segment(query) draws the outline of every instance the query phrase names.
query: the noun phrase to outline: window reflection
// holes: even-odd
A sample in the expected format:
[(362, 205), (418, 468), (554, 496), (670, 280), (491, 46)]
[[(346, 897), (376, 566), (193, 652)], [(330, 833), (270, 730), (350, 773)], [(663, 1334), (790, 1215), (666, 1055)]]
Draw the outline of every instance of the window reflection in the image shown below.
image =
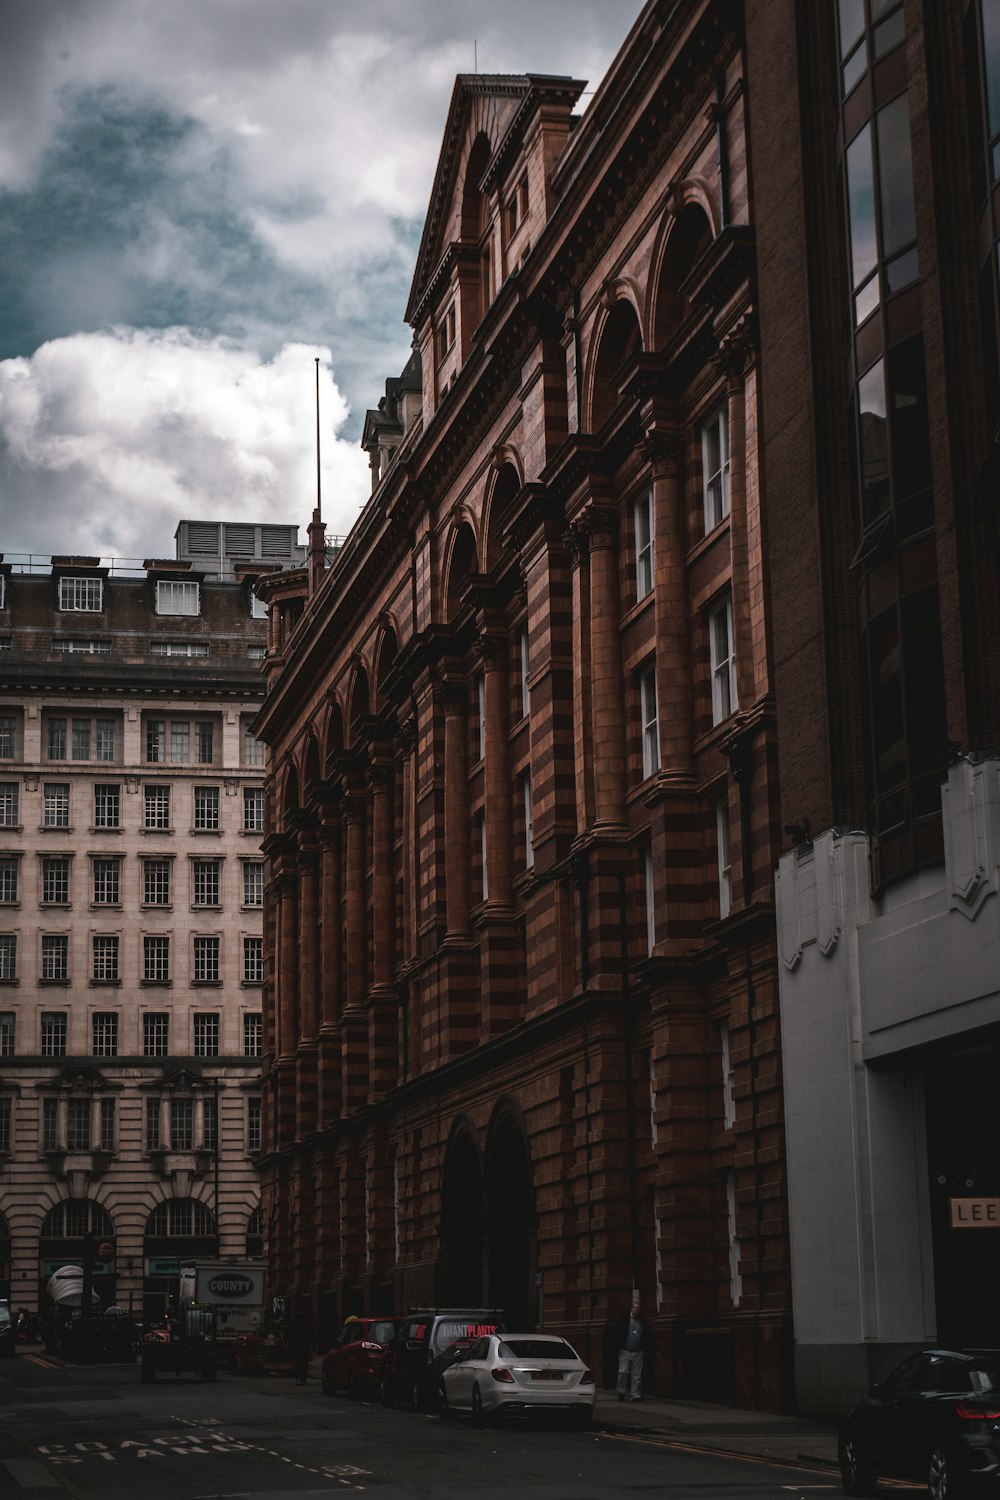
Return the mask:
[(873, 172), (870, 125), (866, 125), (849, 147), (846, 154), (851, 243), (853, 285), (856, 290), (875, 267), (877, 259)]
[(904, 93), (880, 111), (876, 118), (878, 137), (882, 247), (883, 255), (890, 255), (916, 237), (907, 97)]
[(886, 411), (883, 363), (880, 359), (858, 382), (859, 430), (859, 448), (861, 453), (863, 522), (866, 526), (889, 508), (889, 458), (886, 425)]

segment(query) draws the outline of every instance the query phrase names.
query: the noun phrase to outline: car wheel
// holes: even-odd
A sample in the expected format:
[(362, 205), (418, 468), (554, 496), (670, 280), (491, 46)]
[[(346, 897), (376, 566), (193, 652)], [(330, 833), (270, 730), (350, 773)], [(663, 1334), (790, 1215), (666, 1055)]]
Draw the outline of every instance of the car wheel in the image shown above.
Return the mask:
[(454, 1414), (449, 1402), (445, 1384), (441, 1382), (438, 1389), (438, 1394), (439, 1412), (443, 1421), (447, 1421), (451, 1419)]
[(480, 1391), (478, 1385), (475, 1385), (472, 1390), (471, 1403), (471, 1419), (473, 1427), (480, 1428), (484, 1425), (485, 1419), (482, 1406), (482, 1401)]
[(967, 1486), (949, 1451), (942, 1446), (935, 1446), (929, 1457), (927, 1487), (932, 1500), (956, 1500), (967, 1493)]
[(839, 1443), (839, 1463), (844, 1493), (849, 1496), (863, 1497), (875, 1494), (877, 1490), (877, 1477), (867, 1465), (857, 1434), (852, 1430), (841, 1435)]

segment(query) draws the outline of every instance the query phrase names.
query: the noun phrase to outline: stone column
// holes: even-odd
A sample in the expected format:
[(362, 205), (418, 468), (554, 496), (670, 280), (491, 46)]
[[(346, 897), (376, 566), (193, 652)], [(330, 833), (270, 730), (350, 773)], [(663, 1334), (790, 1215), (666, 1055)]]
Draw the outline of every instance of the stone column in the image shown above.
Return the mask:
[(478, 641), (484, 667), (485, 748), (484, 764), (486, 841), (488, 868), (487, 888), (490, 907), (510, 907), (513, 867), (513, 814), (511, 799), (508, 723), (509, 715), (506, 642), (500, 635), (483, 634)]
[(593, 765), (586, 751), (590, 716), (590, 662), (588, 625), (590, 614), (590, 583), (585, 536), (577, 528), (567, 531), (565, 541), (571, 558), (571, 597), (573, 684), (573, 724), (576, 831), (581, 834), (590, 826), (593, 816)]
[(388, 761), (379, 761), (370, 766), (369, 777), (372, 811), (373, 861), (373, 984), (380, 987), (392, 986), (395, 968), (395, 887), (393, 803), (394, 765)]
[(342, 1111), (347, 1113), (365, 1102), (367, 1095), (368, 1063), (368, 1026), (365, 1005), (368, 981), (366, 887), (366, 806), (364, 796), (355, 790), (345, 797), (346, 849), (345, 891), (346, 967), (345, 1005), (341, 1018), (342, 1084)]
[(693, 710), (687, 572), (687, 531), (683, 476), (684, 434), (676, 428), (653, 427), (647, 435), (646, 446), (652, 469), (652, 499), (654, 546), (654, 592), (657, 696), (661, 772), (670, 778), (687, 778), (692, 775), (692, 730)]
[(298, 904), (299, 932), (298, 944), (299, 962), (299, 1020), (297, 1041), (315, 1038), (318, 1027), (319, 936), (318, 862), (319, 850), (315, 839), (311, 834), (302, 839), (299, 863), (299, 900)]
[(448, 935), (466, 935), (469, 930), (470, 855), (467, 786), (466, 690), (464, 684), (448, 683), (440, 685), (436, 696), (444, 711), (444, 827), (445, 851), (446, 919)]
[(320, 825), (320, 887), (321, 943), (319, 1065), (318, 1100), (320, 1126), (339, 1118), (341, 1110), (341, 1049), (337, 1029), (343, 1005), (343, 928), (341, 859), (342, 845), (339, 815), (328, 805), (324, 810)]
[(282, 860), (279, 917), (279, 956), (280, 992), (278, 1001), (279, 1017), (279, 1038), (280, 1056), (287, 1057), (293, 1055), (298, 1037), (298, 986), (299, 980), (298, 947), (299, 930), (298, 915), (298, 884), (288, 860)]
[(403, 885), (402, 908), (401, 958), (406, 963), (416, 955), (416, 892), (417, 886), (415, 864), (415, 770), (414, 763), (415, 741), (415, 726), (413, 720), (407, 720), (399, 728), (399, 742), (402, 754), (402, 881)]
[(610, 510), (592, 505), (578, 523), (578, 529), (588, 537), (590, 561), (590, 619), (591, 715), (593, 747), (595, 828), (621, 829), (624, 823), (625, 769), (625, 732), (619, 608), (618, 563), (615, 517)]

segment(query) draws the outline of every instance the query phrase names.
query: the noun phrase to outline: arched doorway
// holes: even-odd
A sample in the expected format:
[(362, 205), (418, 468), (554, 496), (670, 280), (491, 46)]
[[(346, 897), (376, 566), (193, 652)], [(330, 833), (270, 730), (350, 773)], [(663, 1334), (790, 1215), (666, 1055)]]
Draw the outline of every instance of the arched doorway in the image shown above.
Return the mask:
[(486, 1186), (486, 1223), (489, 1269), (489, 1304), (503, 1310), (512, 1329), (534, 1327), (537, 1305), (533, 1284), (535, 1260), (536, 1216), (528, 1148), (520, 1121), (509, 1106), (501, 1106), (494, 1120), (487, 1148)]
[[(101, 1204), (89, 1199), (67, 1199), (52, 1207), (43, 1220), (39, 1242), (39, 1273), (38, 1306), (41, 1313), (51, 1306), (46, 1290), (48, 1282), (55, 1271), (66, 1265), (83, 1265), (85, 1236), (92, 1235), (95, 1259), (93, 1263), (93, 1289), (104, 1308), (115, 1302), (115, 1226), (110, 1214)], [(106, 1258), (99, 1256), (100, 1245), (111, 1243), (112, 1255)]]
[(441, 1244), (442, 1252), (439, 1264), (439, 1296), (446, 1305), (478, 1307), (483, 1300), (483, 1187), (480, 1154), (467, 1122), (459, 1122), (453, 1130), (446, 1154), (442, 1207)]

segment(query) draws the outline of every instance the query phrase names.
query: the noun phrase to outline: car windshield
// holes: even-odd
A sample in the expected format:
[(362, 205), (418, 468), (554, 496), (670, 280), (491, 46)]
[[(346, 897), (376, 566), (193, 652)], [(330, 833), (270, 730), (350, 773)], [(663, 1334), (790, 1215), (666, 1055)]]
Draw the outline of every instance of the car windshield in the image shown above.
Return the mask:
[(436, 1350), (440, 1351), (456, 1341), (473, 1339), (496, 1332), (498, 1328), (497, 1322), (482, 1322), (470, 1318), (461, 1320), (442, 1320), (437, 1326), (433, 1335), (433, 1343)]
[(979, 1394), (991, 1393), (1000, 1390), (1000, 1360), (994, 1361), (979, 1363), (970, 1368), (969, 1373), (974, 1391)]
[(0, 1327), (7, 1327), (11, 1322), (11, 1315), (9, 1307), (5, 1306), (0, 1306)]
[(515, 1338), (501, 1341), (498, 1352), (501, 1358), (511, 1358), (562, 1361), (577, 1361), (577, 1356), (571, 1347), (562, 1340), (548, 1339)]
[(392, 1340), (395, 1330), (394, 1323), (387, 1321), (373, 1323), (369, 1328), (368, 1339), (372, 1342), (387, 1344)]

